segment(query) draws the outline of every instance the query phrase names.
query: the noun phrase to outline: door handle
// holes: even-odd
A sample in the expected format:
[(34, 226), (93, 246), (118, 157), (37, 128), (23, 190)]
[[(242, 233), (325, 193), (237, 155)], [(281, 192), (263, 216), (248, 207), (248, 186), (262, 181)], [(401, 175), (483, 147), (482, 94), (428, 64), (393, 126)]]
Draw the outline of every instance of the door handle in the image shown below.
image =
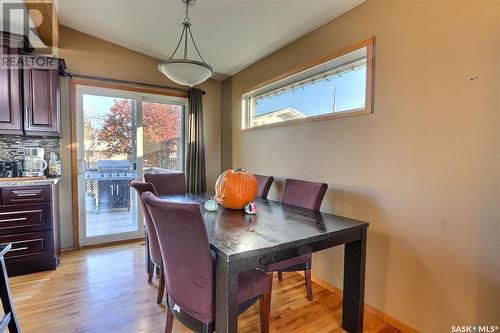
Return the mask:
[(78, 174), (82, 174), (86, 172), (86, 164), (84, 160), (83, 159), (79, 159), (78, 158), (77, 163)]

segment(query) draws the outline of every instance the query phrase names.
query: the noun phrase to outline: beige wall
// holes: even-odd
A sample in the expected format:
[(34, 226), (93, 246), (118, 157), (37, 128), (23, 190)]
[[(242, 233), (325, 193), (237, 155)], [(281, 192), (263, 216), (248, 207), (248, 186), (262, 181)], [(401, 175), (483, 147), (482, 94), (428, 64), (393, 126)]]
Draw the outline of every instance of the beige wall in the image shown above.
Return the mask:
[[(273, 186), (271, 197), (279, 198), (280, 183), (287, 177), (328, 182), (329, 189), (321, 210), (369, 221), (365, 302), (417, 329), (426, 332), (450, 332), (450, 325), (483, 324), (500, 324), (498, 314), (500, 307), (499, 227), (500, 223), (499, 195), (500, 109), (499, 1), (369, 0), (367, 2), (283, 48), (223, 82), (223, 167), (244, 167), (255, 172), (279, 176), (278, 185)], [(290, 69), (347, 47), (371, 36), (376, 36), (374, 113), (370, 115), (272, 128), (240, 131), (241, 92)], [(342, 249), (334, 249), (314, 255), (314, 273), (337, 286), (342, 287)]]
[[(157, 70), (158, 60), (80, 32), (61, 26), (60, 31), (60, 42), (59, 57), (65, 59), (68, 69), (72, 73), (83, 74), (167, 86), (179, 86), (169, 80)], [(207, 92), (203, 97), (206, 158), (207, 184), (208, 188), (213, 188), (221, 169), (221, 83), (214, 80), (209, 80), (198, 86)], [(63, 79), (61, 83), (61, 101), (63, 132), (61, 159), (63, 164), (63, 179), (61, 185), (61, 197), (71, 198), (70, 117), (70, 102), (69, 79)], [(72, 215), (71, 204), (68, 200), (67, 205), (61, 204), (61, 224), (62, 247), (69, 248), (73, 246)]]

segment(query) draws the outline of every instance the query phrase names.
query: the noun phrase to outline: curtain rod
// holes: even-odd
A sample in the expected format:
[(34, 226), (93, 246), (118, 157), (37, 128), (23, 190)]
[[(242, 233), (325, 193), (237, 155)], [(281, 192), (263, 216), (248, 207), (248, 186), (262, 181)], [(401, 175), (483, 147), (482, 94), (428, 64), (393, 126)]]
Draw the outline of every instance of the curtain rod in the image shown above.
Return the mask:
[[(85, 79), (96, 80), (114, 83), (130, 84), (134, 85), (165, 89), (178, 91), (186, 93), (190, 90), (188, 90), (176, 87), (165, 86), (153, 84), (138, 82), (134, 81), (124, 80), (110, 78), (106, 78), (102, 77), (83, 74), (73, 73), (65, 71), (63, 76), (68, 77), (82, 78)], [(202, 95), (205, 95), (206, 91), (202, 90)]]

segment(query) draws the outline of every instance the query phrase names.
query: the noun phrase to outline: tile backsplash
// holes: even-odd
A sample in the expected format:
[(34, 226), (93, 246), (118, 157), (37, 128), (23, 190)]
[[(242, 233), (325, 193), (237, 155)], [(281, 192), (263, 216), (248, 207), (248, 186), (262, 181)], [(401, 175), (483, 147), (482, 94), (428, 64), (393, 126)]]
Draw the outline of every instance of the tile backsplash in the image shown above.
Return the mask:
[(60, 159), (60, 138), (48, 137), (23, 136), (15, 135), (0, 135), (0, 160), (20, 160), (24, 158), (24, 153), (23, 149), (26, 147), (31, 147), (44, 148), (45, 158), (47, 161), (50, 157), (50, 153), (55, 152)]

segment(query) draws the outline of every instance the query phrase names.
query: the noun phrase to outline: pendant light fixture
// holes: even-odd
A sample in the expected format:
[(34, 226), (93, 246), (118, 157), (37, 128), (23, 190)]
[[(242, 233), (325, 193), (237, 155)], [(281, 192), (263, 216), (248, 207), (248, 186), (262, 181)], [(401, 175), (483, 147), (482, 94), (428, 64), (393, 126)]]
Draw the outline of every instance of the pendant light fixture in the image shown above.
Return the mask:
[[(158, 66), (159, 71), (166, 75), (171, 80), (179, 84), (192, 87), (205, 81), (212, 76), (214, 72), (212, 67), (206, 63), (201, 55), (195, 42), (191, 30), (191, 25), (189, 15), (189, 6), (194, 5), (197, 0), (180, 0), (186, 5), (184, 22), (182, 23), (183, 29), (179, 41), (172, 55), (168, 60), (160, 62)], [(195, 50), (201, 61), (188, 58), (188, 39), (190, 39), (193, 45)], [(182, 42), (184, 50), (182, 58), (174, 58)]]

